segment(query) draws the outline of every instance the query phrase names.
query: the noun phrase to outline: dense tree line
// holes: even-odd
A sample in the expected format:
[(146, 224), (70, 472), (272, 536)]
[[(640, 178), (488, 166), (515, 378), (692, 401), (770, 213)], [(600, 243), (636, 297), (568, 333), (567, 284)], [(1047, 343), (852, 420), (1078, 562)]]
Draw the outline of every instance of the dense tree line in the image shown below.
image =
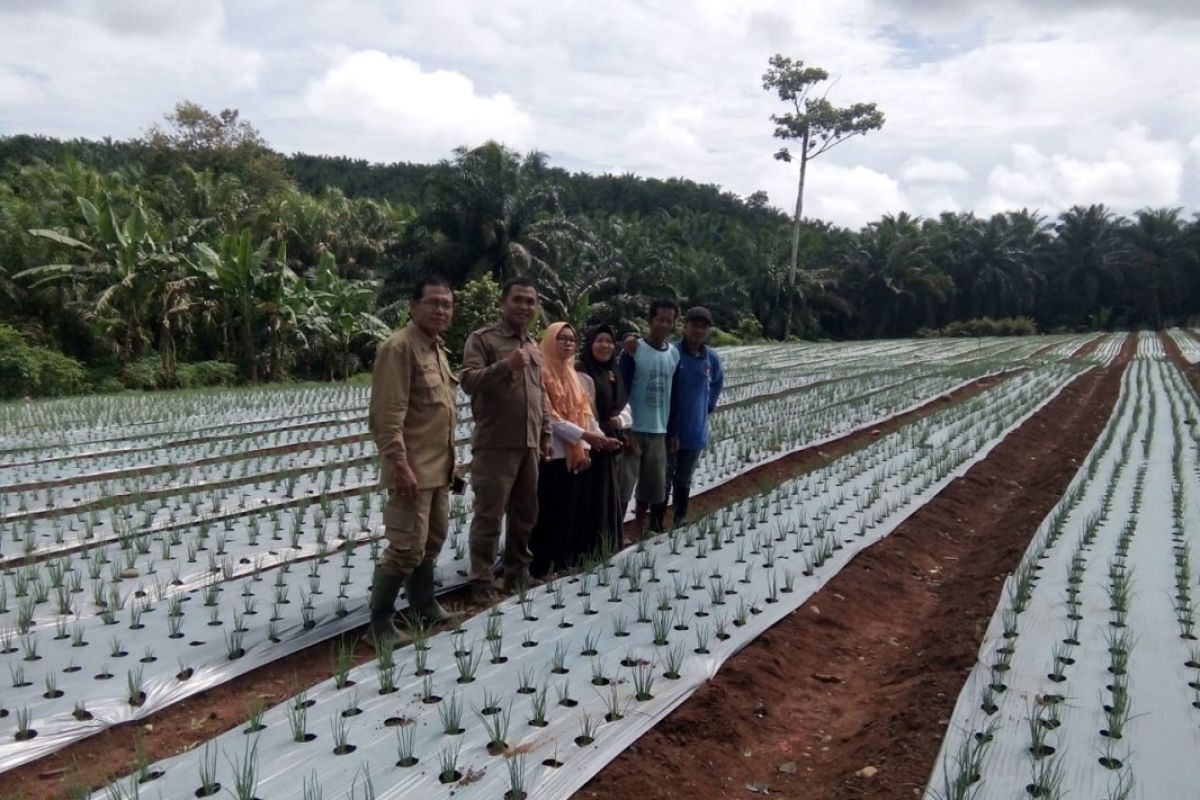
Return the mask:
[(779, 337), (790, 304), (793, 333), (809, 339), (924, 335), (978, 318), (1022, 318), (1013, 331), (1185, 325), (1200, 314), (1200, 220), (1177, 209), (1146, 209), (1122, 218), (1100, 204), (1073, 208), (1052, 219), (1023, 209), (986, 218), (955, 212), (924, 220), (900, 213), (852, 230), (809, 219), (802, 224), (798, 279), (788, 281), (791, 222), (757, 193), (747, 198), (686, 180), (573, 174), (551, 166), (541, 153), (520, 154), (495, 143), (456, 151), (441, 163), (376, 165), (352, 159), (275, 153), (235, 111), (213, 114), (187, 103), (135, 141), (62, 141), (26, 135), (0, 139), (0, 316), (7, 342), (24, 341), (32, 350), (20, 364), (0, 363), (0, 378), (22, 378), (27, 391), (54, 391), (30, 378), (38, 354), (62, 353), (80, 364), (69, 388), (348, 377), (369, 363), (377, 339), (404, 318), (404, 290), (417, 276), (437, 271), (465, 290), (458, 329), (490, 314), (496, 284), (519, 272), (539, 278), (548, 315), (581, 323), (600, 318), (639, 325), (647, 297), (663, 294), (710, 307), (726, 335), (742, 338)]

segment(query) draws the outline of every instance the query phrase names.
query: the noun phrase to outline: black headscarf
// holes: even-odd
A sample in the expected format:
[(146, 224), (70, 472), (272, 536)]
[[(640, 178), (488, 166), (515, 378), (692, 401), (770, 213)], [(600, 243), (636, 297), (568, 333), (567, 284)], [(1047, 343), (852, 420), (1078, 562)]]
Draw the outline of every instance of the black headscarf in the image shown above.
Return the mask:
[[(614, 433), (609, 422), (611, 418), (619, 414), (627, 402), (626, 389), (617, 366), (617, 355), (619, 351), (619, 342), (611, 326), (604, 324), (589, 327), (586, 331), (579, 362), (576, 367), (577, 371), (589, 375), (595, 383), (597, 420), (603, 432), (610, 437)], [(607, 362), (603, 363), (596, 361), (592, 351), (595, 340), (600, 333), (607, 333), (614, 341), (614, 356)]]

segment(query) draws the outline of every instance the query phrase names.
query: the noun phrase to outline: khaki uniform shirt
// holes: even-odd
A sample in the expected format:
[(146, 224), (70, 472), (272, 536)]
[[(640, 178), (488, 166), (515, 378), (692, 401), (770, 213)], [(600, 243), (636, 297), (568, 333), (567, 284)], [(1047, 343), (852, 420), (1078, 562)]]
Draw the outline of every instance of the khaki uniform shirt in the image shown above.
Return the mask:
[[(503, 322), (499, 321), (472, 332), (466, 341), (460, 378), (464, 391), (471, 396), (474, 424), (473, 449), (539, 448), (550, 441), (550, 414), (542, 376), (542, 352), (529, 334), (519, 335)], [(523, 345), (530, 352), (531, 362), (524, 370), (512, 371), (504, 361), (514, 350)]]
[(438, 488), (450, 484), (454, 463), (454, 433), (457, 412), (455, 398), (456, 382), (451, 372), (440, 340), (429, 336), (413, 323), (392, 334), (378, 349), (374, 363), (369, 412), (369, 426), (381, 458), (380, 481), (385, 487), (392, 488), (395, 483), (395, 462), (407, 460), (415, 475), (420, 489)]

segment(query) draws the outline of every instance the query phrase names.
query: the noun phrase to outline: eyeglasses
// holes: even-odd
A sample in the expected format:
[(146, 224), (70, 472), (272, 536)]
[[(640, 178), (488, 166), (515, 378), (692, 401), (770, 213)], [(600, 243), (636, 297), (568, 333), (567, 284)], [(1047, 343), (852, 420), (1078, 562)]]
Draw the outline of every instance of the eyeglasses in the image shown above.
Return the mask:
[(576, 344), (578, 340), (575, 336), (569, 335), (560, 335), (556, 337), (557, 341), (564, 344)]

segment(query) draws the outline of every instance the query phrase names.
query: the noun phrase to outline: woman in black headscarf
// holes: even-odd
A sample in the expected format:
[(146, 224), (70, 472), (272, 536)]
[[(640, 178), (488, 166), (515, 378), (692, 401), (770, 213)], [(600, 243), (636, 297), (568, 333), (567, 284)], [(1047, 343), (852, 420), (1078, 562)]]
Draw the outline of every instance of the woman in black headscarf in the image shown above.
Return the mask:
[[(590, 327), (585, 333), (584, 343), (576, 369), (590, 377), (595, 385), (595, 417), (604, 435), (626, 441), (628, 429), (632, 423), (627, 403), (626, 390), (617, 367), (615, 331), (609, 326), (604, 324)], [(621, 504), (622, 493), (619, 484), (619, 461), (624, 451), (602, 452), (593, 450), (588, 480), (591, 497), (591, 507), (596, 517), (597, 540), (594, 549), (614, 552), (620, 548), (622, 537), (621, 532), (628, 498)]]

